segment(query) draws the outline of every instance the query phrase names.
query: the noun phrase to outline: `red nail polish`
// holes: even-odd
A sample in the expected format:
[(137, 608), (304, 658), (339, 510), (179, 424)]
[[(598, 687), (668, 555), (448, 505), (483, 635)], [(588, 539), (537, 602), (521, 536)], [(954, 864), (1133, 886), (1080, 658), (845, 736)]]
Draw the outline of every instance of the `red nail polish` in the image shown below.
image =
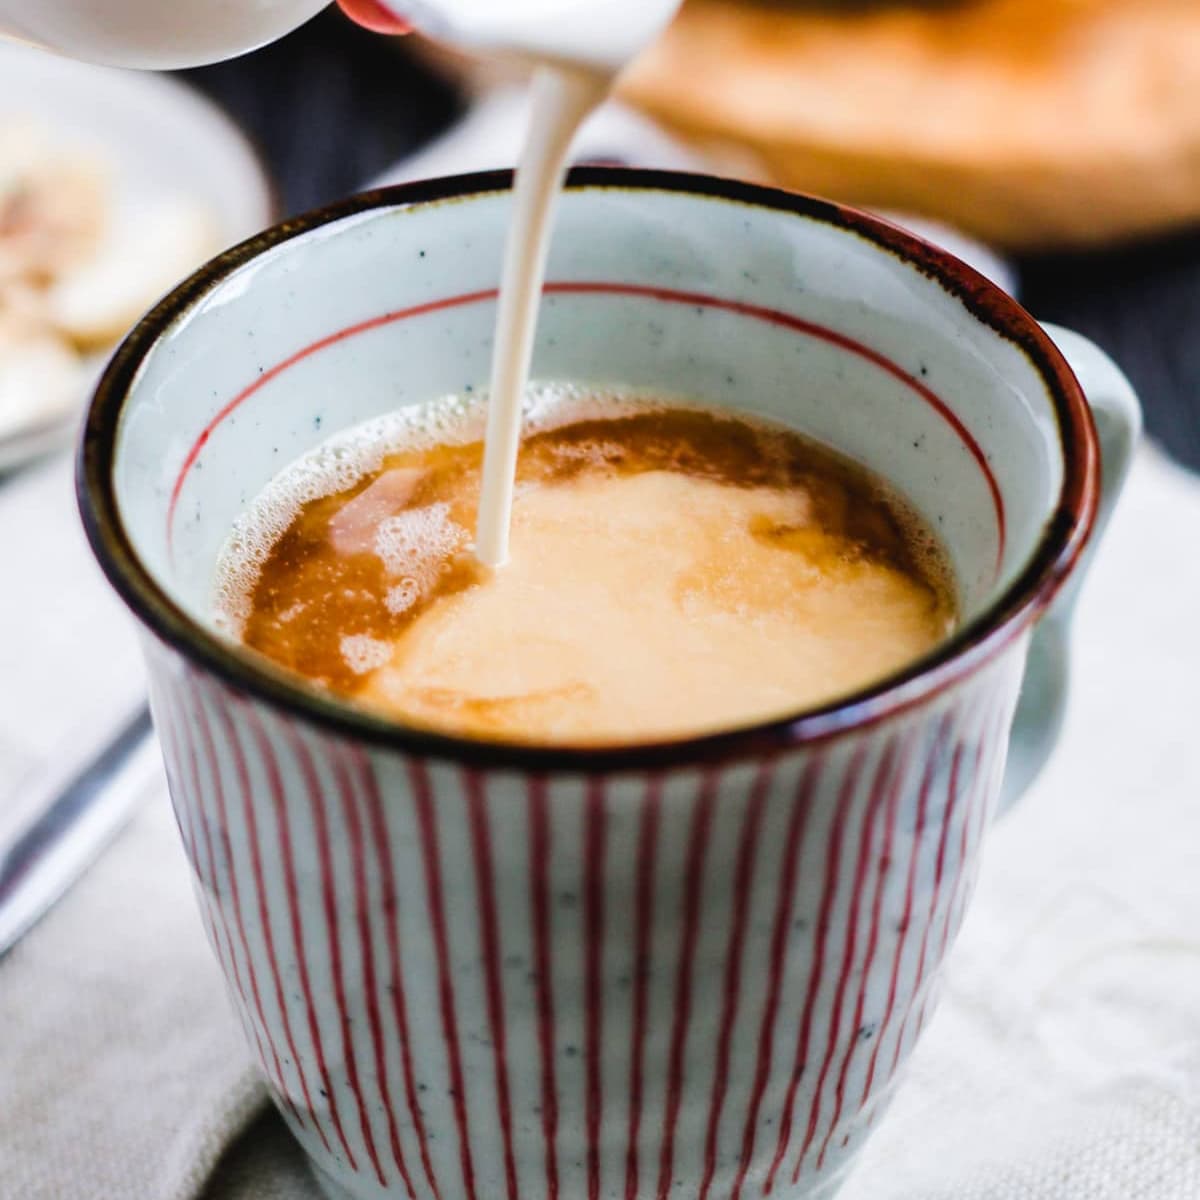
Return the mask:
[(374, 32), (389, 34), (403, 34), (411, 31), (409, 24), (394, 14), (378, 0), (338, 0), (340, 7), (355, 22)]

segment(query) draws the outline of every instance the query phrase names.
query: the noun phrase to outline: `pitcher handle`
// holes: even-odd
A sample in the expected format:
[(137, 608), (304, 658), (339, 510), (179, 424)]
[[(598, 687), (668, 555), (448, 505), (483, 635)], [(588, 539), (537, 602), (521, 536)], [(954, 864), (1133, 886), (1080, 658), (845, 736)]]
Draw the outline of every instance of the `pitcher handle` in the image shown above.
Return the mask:
[(1092, 539), (1075, 574), (1042, 619), (1034, 633), (1013, 727), (1000, 809), (1005, 810), (1029, 788), (1049, 758), (1060, 735), (1069, 689), (1070, 627), (1079, 590), (1125, 483), (1142, 427), (1141, 407), (1129, 381), (1108, 355), (1085, 337), (1061, 327), (1046, 324), (1042, 326), (1055, 342), (1075, 374), (1092, 409), (1100, 444), (1102, 479), (1100, 502)]

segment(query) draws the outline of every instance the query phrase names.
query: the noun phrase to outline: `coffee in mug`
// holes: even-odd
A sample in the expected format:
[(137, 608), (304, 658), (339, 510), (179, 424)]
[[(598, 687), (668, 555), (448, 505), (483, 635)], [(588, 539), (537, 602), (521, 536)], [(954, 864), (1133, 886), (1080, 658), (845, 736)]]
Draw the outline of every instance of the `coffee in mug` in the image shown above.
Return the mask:
[(252, 648), (325, 690), (399, 720), (468, 736), (543, 743), (632, 743), (730, 728), (813, 708), (877, 681), (925, 654), (956, 625), (955, 589), (946, 553), (916, 510), (884, 480), (789, 429), (667, 398), (553, 385), (530, 392), (524, 418), (510, 562), (495, 571), (479, 565), (471, 546), (479, 494), (485, 402), (469, 395), (407, 409), (337, 436), (280, 473), (239, 521), (219, 566), (218, 609), (222, 625)]

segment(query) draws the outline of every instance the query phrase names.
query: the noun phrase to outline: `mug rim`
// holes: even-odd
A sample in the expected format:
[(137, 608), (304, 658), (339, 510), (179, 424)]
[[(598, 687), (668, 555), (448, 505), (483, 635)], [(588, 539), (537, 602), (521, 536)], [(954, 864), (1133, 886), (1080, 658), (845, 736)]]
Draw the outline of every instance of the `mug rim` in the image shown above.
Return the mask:
[(864, 239), (927, 276), (960, 302), (974, 319), (1022, 351), (1046, 386), (1054, 408), (1063, 472), (1057, 503), (1022, 570), (982, 613), (901, 670), (823, 706), (714, 732), (644, 742), (552, 745), (471, 738), (402, 723), (318, 692), (291, 673), (219, 636), (185, 613), (145, 567), (120, 517), (115, 486), (116, 447), (121, 417), (147, 356), (183, 317), (236, 271), (293, 239), (366, 212), (475, 199), (512, 189), (513, 171), (504, 170), (445, 177), (369, 191), (276, 224), (213, 258), (159, 302), (128, 334), (104, 370), (89, 406), (76, 457), (76, 491), (86, 536), (108, 580), (142, 624), (156, 637), (234, 690), (336, 734), (412, 756), (453, 762), (472, 768), (513, 768), (529, 772), (566, 772), (588, 775), (759, 759), (811, 746), (897, 715), (934, 698), (979, 670), (1025, 633), (1050, 604), (1076, 564), (1096, 524), (1100, 480), (1099, 443), (1089, 403), (1059, 348), (1020, 303), (954, 255), (886, 220), (845, 205), (796, 192), (701, 174), (605, 166), (573, 168), (566, 189), (674, 193), (797, 215)]

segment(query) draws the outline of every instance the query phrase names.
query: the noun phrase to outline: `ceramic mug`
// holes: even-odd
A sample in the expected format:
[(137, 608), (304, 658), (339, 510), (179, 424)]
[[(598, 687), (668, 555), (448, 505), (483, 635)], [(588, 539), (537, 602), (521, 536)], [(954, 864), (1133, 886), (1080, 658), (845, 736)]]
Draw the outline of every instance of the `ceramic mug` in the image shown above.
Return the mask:
[(709, 736), (615, 749), (531, 748), (432, 735), (336, 703), (222, 639), (210, 622), (214, 560), (237, 514), (283, 466), (342, 428), (423, 399), (485, 385), (510, 195), (505, 173), (431, 182), (369, 195), (281, 226), (215, 260), (142, 321), (108, 368), (89, 415), (78, 472), (83, 515), (98, 559), (143, 625), (155, 717), (205, 923), (235, 1006), (276, 1101), (331, 1197), (495, 1198), (829, 1196), (884, 1105), (933, 1005), (939, 972), (972, 892), (983, 835), (997, 803), (1028, 650), (1040, 617), (1051, 632), (1017, 744), (1024, 780), (1047, 750), (1062, 692), (1062, 606), (1092, 528), (1120, 489), (1140, 420), (1130, 388), (1101, 352), (1069, 333), (1046, 334), (1019, 306), (959, 261), (884, 222), (816, 199), (695, 176), (590, 169), (575, 173), (561, 206), (536, 354), (536, 376), (654, 388), (792, 424), (896, 482), (941, 533), (958, 575), (964, 618), (959, 633), (895, 676), (826, 708)]

